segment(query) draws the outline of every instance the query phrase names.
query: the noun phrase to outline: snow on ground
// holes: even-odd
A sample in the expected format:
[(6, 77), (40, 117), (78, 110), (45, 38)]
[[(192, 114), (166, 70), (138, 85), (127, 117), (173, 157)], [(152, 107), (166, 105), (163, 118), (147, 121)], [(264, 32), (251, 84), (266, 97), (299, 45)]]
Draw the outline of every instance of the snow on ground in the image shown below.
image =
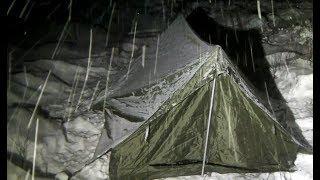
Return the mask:
[(280, 69), (276, 73), (276, 80), (279, 89), (282, 93), (294, 115), (296, 119), (296, 123), (298, 124), (301, 129), (304, 136), (313, 147), (313, 73), (309, 74), (302, 74), (292, 71), (293, 68), (289, 68), (288, 72)]
[(165, 178), (165, 180), (235, 180), (233, 179), (242, 180), (248, 180), (257, 179), (262, 180), (260, 179), (267, 180), (280, 180), (284, 179), (284, 180), (288, 179), (293, 180), (312, 180), (313, 178), (313, 155), (298, 154), (297, 158), (295, 162), (296, 167), (297, 171), (289, 173), (287, 172), (264, 173), (247, 173), (243, 174), (233, 173), (224, 174), (214, 173), (208, 174), (204, 176), (199, 175), (195, 176), (183, 176), (171, 178)]

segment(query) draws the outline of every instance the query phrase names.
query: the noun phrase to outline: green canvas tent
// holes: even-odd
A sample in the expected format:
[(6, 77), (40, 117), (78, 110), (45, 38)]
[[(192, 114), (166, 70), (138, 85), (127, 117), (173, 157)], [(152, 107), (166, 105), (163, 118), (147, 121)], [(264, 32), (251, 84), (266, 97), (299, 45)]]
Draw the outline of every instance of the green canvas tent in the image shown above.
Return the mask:
[[(110, 169), (111, 177), (117, 179), (148, 179), (183, 175), (200, 174), (202, 170), (203, 157), (205, 161), (204, 171), (213, 172), (260, 172), (284, 170), (288, 170), (293, 164), (297, 150), (297, 145), (286, 131), (248, 97), (245, 94), (231, 76), (227, 74), (222, 74), (219, 76), (215, 76), (213, 82), (209, 82), (190, 92), (187, 97), (183, 99), (164, 113), (153, 116), (150, 121), (142, 126), (131, 136), (112, 150)], [(210, 98), (213, 98), (212, 105), (210, 103)], [(211, 119), (210, 123), (207, 119)], [(204, 154), (206, 148), (206, 156)]]
[(159, 38), (159, 41), (147, 49), (144, 68), (141, 64), (141, 56), (134, 60), (128, 77), (119, 80), (120, 85), (116, 87), (111, 87), (107, 98), (106, 115), (106, 124), (95, 153), (94, 158), (98, 157), (111, 149), (110, 174), (110, 179), (150, 179), (175, 176), (199, 174), (207, 172), (264, 172), (284, 170), (288, 171), (293, 166), (298, 150), (301, 144), (278, 123), (268, 104), (267, 98), (260, 95), (228, 58), (220, 46), (210, 45), (200, 39), (189, 26), (183, 16), (179, 16)]

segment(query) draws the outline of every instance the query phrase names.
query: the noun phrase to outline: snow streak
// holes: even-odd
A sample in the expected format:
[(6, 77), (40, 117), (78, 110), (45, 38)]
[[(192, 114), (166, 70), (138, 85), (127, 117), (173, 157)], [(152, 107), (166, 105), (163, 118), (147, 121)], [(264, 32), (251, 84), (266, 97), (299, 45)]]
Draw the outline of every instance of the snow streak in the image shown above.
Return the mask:
[(273, 24), (274, 28), (275, 26), (275, 20), (274, 11), (274, 7), (273, 0), (271, 0), (272, 16)]
[(109, 40), (109, 35), (112, 21), (115, 7), (116, 3), (113, 4), (115, 5), (113, 5), (110, 17), (108, 25), (108, 29), (106, 39), (106, 43), (105, 45), (107, 48)]
[(142, 67), (144, 67), (145, 63), (145, 57), (146, 49), (146, 45), (143, 45), (142, 50)]
[(23, 18), (22, 17), (26, 9), (30, 2), (30, 0), (28, 0), (24, 7), (23, 8), (19, 16), (19, 18)]
[(107, 95), (108, 89), (109, 78), (111, 69), (112, 62), (114, 55), (114, 48), (112, 48), (112, 52), (111, 55), (108, 69), (107, 74), (106, 81), (105, 92), (104, 97), (103, 108), (103, 112), (105, 112), (106, 102)]
[(99, 80), (94, 90), (90, 103), (88, 107), (89, 111), (90, 110), (95, 96), (97, 91), (100, 84), (100, 82)]
[(35, 135), (34, 146), (33, 157), (32, 172), (32, 180), (34, 180), (35, 168), (36, 155), (37, 145), (38, 129), (39, 120), (37, 117), (36, 124)]
[(81, 91), (77, 106), (76, 107), (75, 111), (77, 111), (77, 110), (80, 105), (81, 101), (84, 91), (84, 89), (85, 89), (89, 74), (91, 67), (91, 59), (92, 43), (92, 27), (90, 30), (90, 44), (89, 48), (88, 61), (87, 70), (84, 83)]
[(43, 84), (41, 92), (36, 103), (36, 105), (34, 109), (31, 117), (28, 124), (27, 128), (29, 129), (31, 125), (33, 119), (35, 115), (41, 99), (45, 88), (46, 86), (51, 73), (51, 70), (50, 70), (46, 78), (44, 85)]
[(252, 43), (250, 39), (249, 40), (250, 49), (252, 64), (253, 72), (255, 72), (255, 68), (253, 54), (252, 47)]
[(11, 4), (7, 11), (7, 16), (9, 14), (16, 1), (17, 0), (14, 0)]
[(133, 39), (132, 50), (131, 55), (129, 63), (128, 70), (126, 76), (126, 80), (128, 78), (131, 66), (131, 65), (133, 58), (134, 54), (135, 40), (137, 25), (137, 21), (135, 22), (134, 31)]
[(158, 54), (159, 49), (160, 35), (158, 35), (157, 42), (156, 55), (155, 63), (154, 70), (154, 76), (156, 74), (157, 68)]

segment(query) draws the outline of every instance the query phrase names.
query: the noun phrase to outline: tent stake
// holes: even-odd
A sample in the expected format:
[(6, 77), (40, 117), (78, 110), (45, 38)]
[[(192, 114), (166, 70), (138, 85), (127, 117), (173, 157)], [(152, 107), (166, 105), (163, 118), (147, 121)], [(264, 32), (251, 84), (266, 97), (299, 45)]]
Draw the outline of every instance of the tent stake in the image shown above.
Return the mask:
[(203, 161), (202, 166), (202, 170), (201, 174), (203, 177), (204, 173), (204, 170), (206, 158), (207, 146), (208, 142), (209, 132), (210, 125), (212, 112), (214, 95), (215, 84), (215, 80), (216, 80), (214, 77), (212, 88), (212, 90), (210, 102), (210, 106), (208, 118), (207, 128), (206, 137), (204, 150)]

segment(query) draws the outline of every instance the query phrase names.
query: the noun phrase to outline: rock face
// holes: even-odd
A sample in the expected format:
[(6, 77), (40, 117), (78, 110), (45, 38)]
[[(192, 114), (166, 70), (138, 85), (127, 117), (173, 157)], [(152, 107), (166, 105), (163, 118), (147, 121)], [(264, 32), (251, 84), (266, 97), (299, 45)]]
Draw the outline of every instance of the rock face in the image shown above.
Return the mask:
[[(110, 45), (105, 47), (106, 30), (96, 27), (94, 29), (90, 68), (88, 71), (89, 34), (91, 26), (81, 24), (72, 24), (70, 32), (60, 47), (60, 52), (51, 60), (52, 52), (58, 43), (40, 43), (36, 46), (22, 47), (12, 47), (12, 67), (10, 77), (10, 88), (7, 93), (8, 112), (7, 127), (7, 140), (8, 162), (10, 169), (9, 179), (23, 178), (32, 166), (35, 134), (35, 122), (38, 117), (39, 124), (36, 159), (36, 172), (44, 179), (48, 178), (81, 180), (82, 179), (107, 179), (110, 153), (104, 155), (92, 162), (90, 161), (94, 153), (102, 131), (105, 125), (105, 119), (102, 108), (98, 110), (89, 109), (88, 105), (100, 95), (104, 95), (108, 71), (110, 77), (108, 81), (109, 88), (107, 94), (117, 87), (127, 72), (131, 55), (133, 38), (131, 34), (117, 42), (111, 37)], [(313, 72), (312, 61), (312, 39), (312, 3), (307, 2), (292, 4), (292, 9), (288, 4), (274, 1), (274, 17), (268, 2), (261, 1), (262, 20), (256, 13), (256, 2), (232, 1), (230, 5), (219, 1), (214, 7), (207, 1), (199, 1), (199, 3), (186, 3), (183, 7), (186, 14), (194, 8), (202, 5), (216, 21), (225, 26), (240, 29), (262, 29), (263, 40), (262, 45), (271, 70), (280, 91), (287, 101), (299, 124), (305, 137), (311, 145), (313, 144), (312, 89)], [(161, 15), (161, 24), (170, 24), (180, 9), (179, 1), (172, 5), (149, 1), (150, 12)], [(157, 42), (157, 34), (143, 34), (143, 29), (139, 29), (139, 33), (146, 36), (136, 37), (134, 48), (134, 58), (141, 55), (141, 47), (146, 45), (148, 52), (148, 45)], [(41, 98), (37, 107), (37, 102), (46, 77), (51, 68), (52, 71)], [(63, 27), (59, 27), (50, 37), (48, 41), (57, 38)], [(112, 46), (117, 47), (111, 67), (109, 67)], [(26, 128), (34, 111), (35, 113), (30, 129)], [(122, 24), (120, 20), (113, 24)], [(95, 88), (99, 80), (101, 85)]]
[[(93, 154), (99, 138), (99, 134), (104, 122), (102, 117), (95, 113), (90, 112), (71, 121), (64, 123), (62, 127), (60, 122), (53, 122), (57, 120), (48, 119), (39, 115), (35, 118), (39, 118), (39, 126), (37, 147), (36, 166), (43, 172), (51, 174), (55, 174), (64, 171), (73, 173), (83, 167), (87, 161), (89, 161)], [(16, 116), (11, 119), (8, 129), (9, 134), (7, 147), (9, 152), (15, 155), (22, 156), (27, 161), (32, 162), (34, 145), (34, 138), (35, 126), (33, 124), (30, 130), (25, 130), (31, 114), (27, 110), (19, 109)], [(17, 124), (21, 126), (19, 127), (13, 126)]]

